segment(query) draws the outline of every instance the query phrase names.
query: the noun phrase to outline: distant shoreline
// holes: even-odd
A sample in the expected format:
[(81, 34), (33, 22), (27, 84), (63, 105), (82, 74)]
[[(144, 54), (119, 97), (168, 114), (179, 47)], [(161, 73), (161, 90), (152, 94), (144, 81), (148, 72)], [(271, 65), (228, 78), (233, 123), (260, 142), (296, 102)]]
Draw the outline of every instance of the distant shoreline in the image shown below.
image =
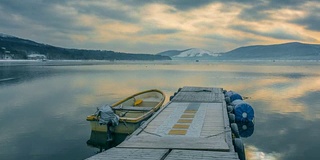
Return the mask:
[(175, 59), (171, 60), (118, 60), (114, 61), (106, 60), (48, 60), (44, 61), (40, 60), (6, 60), (0, 59), (0, 67), (7, 66), (64, 66), (85, 65), (111, 65), (132, 64), (189, 64), (193, 63), (195, 64), (216, 63), (247, 63), (248, 65), (252, 63), (298, 63), (300, 62), (308, 64), (312, 64), (312, 63), (316, 64), (320, 63), (320, 61), (318, 60), (254, 60), (250, 59), (246, 60), (240, 59), (242, 60), (197, 60), (199, 61), (193, 60), (179, 60)]
[(40, 60), (17, 60), (19, 59), (6, 60), (0, 59), (0, 67), (3, 66), (59, 66), (86, 65), (101, 65), (120, 64), (137, 63), (139, 62), (144, 63), (163, 62), (169, 62), (172, 60), (117, 60), (113, 61), (107, 60), (48, 60), (44, 61)]

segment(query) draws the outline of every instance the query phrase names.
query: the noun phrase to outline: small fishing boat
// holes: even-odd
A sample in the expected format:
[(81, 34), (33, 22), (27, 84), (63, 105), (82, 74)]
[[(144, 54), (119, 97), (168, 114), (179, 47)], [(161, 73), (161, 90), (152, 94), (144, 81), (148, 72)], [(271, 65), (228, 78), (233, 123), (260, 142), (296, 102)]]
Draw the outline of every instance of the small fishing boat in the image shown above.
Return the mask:
[[(115, 103), (110, 106), (102, 106), (106, 109), (99, 108), (96, 113), (87, 117), (86, 120), (90, 122), (92, 131), (104, 132), (108, 132), (108, 128), (113, 133), (130, 134), (138, 128), (143, 121), (145, 121), (152, 116), (152, 114), (160, 108), (164, 102), (165, 96), (163, 92), (156, 89), (147, 90), (142, 92), (137, 93)], [(104, 110), (109, 110), (107, 117), (111, 117), (112, 121), (105, 122), (104, 124), (102, 119), (105, 114), (101, 113)]]

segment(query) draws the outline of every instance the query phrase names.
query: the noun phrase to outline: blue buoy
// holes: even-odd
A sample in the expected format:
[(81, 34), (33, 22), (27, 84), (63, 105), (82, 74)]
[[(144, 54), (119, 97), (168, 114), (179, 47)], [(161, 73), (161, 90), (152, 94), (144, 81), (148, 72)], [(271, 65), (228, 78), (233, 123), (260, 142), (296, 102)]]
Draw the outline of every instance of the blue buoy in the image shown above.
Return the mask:
[(235, 106), (239, 104), (246, 103), (245, 101), (238, 99), (236, 100), (235, 100), (229, 105)]
[(226, 97), (230, 97), (237, 92), (231, 91), (227, 91), (225, 94)]
[(235, 100), (243, 100), (242, 96), (240, 94), (236, 93), (232, 94), (230, 97), (230, 101), (233, 102)]
[(253, 121), (254, 117), (254, 111), (253, 109), (249, 104), (245, 103), (239, 103), (241, 104), (237, 104), (234, 109), (235, 118), (236, 122), (248, 122)]

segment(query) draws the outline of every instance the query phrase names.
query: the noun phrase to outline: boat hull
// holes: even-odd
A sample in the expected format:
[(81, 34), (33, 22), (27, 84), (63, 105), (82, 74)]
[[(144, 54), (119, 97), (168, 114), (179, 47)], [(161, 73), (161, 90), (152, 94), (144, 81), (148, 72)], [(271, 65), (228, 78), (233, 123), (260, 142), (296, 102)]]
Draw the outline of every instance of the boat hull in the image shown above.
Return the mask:
[[(119, 124), (116, 126), (111, 126), (110, 131), (114, 133), (126, 134), (130, 134), (136, 130), (140, 125), (144, 121), (145, 121), (153, 115), (153, 113), (160, 109), (165, 99), (165, 95), (161, 91), (154, 89), (150, 90), (144, 91), (143, 92), (137, 93), (122, 100), (111, 105), (111, 107), (114, 113), (119, 116)], [(99, 125), (99, 115), (91, 115), (86, 118), (90, 123), (92, 131), (103, 132), (108, 132), (107, 125)]]
[[(119, 124), (118, 125), (114, 127), (110, 127), (111, 132), (115, 133), (126, 134), (130, 134), (136, 130), (140, 125), (142, 121), (141, 121), (137, 123), (131, 123), (119, 122)], [(92, 131), (103, 132), (108, 132), (107, 125), (100, 125), (98, 121), (90, 121), (91, 129)]]

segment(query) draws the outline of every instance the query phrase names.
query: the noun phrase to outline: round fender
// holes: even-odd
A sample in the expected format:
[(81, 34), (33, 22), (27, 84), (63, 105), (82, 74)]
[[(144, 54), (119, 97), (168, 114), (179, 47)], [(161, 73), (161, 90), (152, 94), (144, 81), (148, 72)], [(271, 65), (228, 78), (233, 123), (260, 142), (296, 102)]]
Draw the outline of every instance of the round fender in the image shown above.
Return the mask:
[(230, 124), (231, 130), (233, 134), (236, 138), (239, 138), (240, 136), (237, 124), (236, 123), (232, 123)]
[(230, 104), (231, 103), (230, 98), (231, 97), (225, 97), (225, 100), (227, 104)]
[(234, 106), (230, 105), (227, 106), (227, 110), (229, 113), (233, 113), (234, 109)]
[(240, 103), (242, 104), (237, 104), (234, 109), (235, 118), (236, 122), (248, 122), (253, 121), (254, 117), (254, 111), (253, 109), (249, 104), (245, 103)]
[(234, 144), (235, 150), (237, 153), (240, 160), (244, 160), (246, 159), (245, 156), (245, 151), (243, 143), (241, 139), (239, 138), (235, 138), (234, 140)]
[(235, 115), (233, 113), (230, 113), (228, 114), (229, 120), (230, 125), (231, 123), (235, 123)]

